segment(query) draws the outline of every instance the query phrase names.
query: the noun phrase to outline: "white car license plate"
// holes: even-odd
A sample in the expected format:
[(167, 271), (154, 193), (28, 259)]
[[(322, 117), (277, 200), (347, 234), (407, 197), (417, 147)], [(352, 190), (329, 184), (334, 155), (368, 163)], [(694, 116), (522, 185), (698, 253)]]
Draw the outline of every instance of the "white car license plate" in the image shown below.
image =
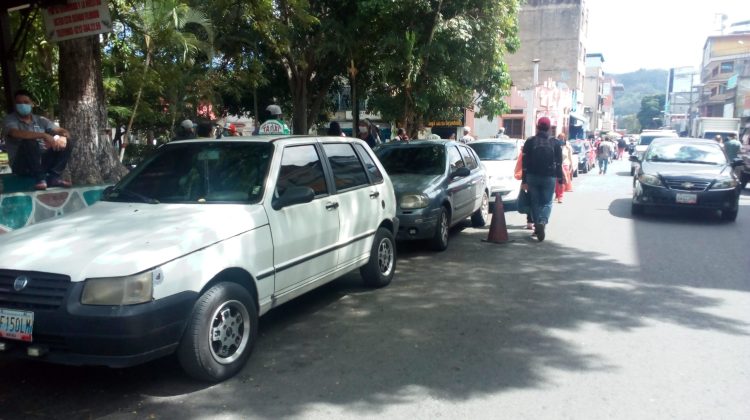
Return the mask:
[(33, 329), (34, 313), (29, 311), (13, 310), (0, 308), (0, 337), (28, 342), (32, 342), (32, 333)]
[(677, 203), (688, 204), (696, 204), (697, 202), (697, 194), (677, 193), (676, 196), (676, 201)]

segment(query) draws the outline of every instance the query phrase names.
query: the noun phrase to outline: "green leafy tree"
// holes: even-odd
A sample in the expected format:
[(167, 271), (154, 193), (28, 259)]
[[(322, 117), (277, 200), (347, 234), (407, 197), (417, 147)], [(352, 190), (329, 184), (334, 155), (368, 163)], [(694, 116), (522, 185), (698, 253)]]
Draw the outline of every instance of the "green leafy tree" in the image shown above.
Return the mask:
[(504, 0), (500, 1), (482, 0), (429, 1), (413, 0), (394, 3), (383, 0), (364, 2), (370, 8), (365, 14), (378, 16), (378, 20), (385, 22), (399, 22), (385, 33), (376, 47), (379, 65), (374, 69), (375, 74), (371, 94), (374, 106), (385, 118), (397, 121), (413, 133), (431, 119), (453, 119), (463, 114), (462, 109), (471, 107), (481, 101), (481, 115), (492, 116), (502, 113), (506, 108), (502, 99), (508, 92), (511, 81), (502, 57), (507, 53), (515, 51), (519, 44), (517, 33), (517, 14), (520, 3), (516, 0)]
[(665, 104), (665, 94), (658, 94), (646, 96), (641, 100), (641, 108), (637, 115), (638, 122), (639, 122), (642, 129), (659, 128), (662, 124), (661, 116), (662, 116)]
[[(212, 57), (213, 29), (211, 23), (203, 13), (178, 0), (146, 0), (142, 2), (135, 2), (130, 10), (130, 18), (123, 23), (140, 39), (140, 48), (135, 50), (143, 60), (139, 82), (133, 106), (126, 132), (131, 132), (144, 90), (149, 82), (152, 63), (155, 59), (160, 61), (187, 63), (190, 58), (200, 53)], [(200, 39), (193, 31), (199, 27), (206, 39)]]

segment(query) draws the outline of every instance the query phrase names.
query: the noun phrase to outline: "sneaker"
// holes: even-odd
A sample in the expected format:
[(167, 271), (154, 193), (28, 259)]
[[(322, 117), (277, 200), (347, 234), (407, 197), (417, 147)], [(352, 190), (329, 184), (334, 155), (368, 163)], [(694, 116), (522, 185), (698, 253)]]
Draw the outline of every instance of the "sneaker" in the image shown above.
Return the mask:
[(72, 187), (72, 183), (69, 181), (65, 180), (61, 178), (51, 178), (49, 182), (49, 186), (53, 187), (57, 187), (68, 188)]
[(536, 233), (538, 241), (540, 242), (544, 241), (545, 237), (545, 223), (541, 223), (537, 225)]
[(34, 185), (34, 189), (40, 191), (46, 190), (47, 188), (47, 183), (43, 180), (38, 182)]

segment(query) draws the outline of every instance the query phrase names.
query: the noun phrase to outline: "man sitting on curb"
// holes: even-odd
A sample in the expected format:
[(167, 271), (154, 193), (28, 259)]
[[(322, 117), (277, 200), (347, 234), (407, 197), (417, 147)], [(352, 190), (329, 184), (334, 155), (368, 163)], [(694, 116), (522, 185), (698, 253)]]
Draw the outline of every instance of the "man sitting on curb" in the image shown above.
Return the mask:
[(53, 187), (71, 187), (71, 182), (61, 178), (70, 156), (73, 145), (67, 130), (57, 127), (51, 120), (31, 113), (34, 105), (30, 92), (24, 90), (18, 90), (15, 94), (15, 112), (8, 114), (2, 124), (11, 165), (12, 172), (17, 175), (36, 177), (36, 183), (34, 189), (39, 190), (46, 190), (48, 186)]

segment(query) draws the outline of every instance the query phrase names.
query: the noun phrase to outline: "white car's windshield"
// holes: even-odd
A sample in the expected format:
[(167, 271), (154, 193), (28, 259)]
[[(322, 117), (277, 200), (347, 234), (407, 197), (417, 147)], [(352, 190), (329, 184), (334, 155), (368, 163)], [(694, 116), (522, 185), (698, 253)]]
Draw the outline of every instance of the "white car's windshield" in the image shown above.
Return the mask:
[(658, 142), (651, 145), (645, 156), (645, 161), (658, 162), (671, 162), (684, 163), (722, 165), (727, 163), (726, 158), (720, 146), (712, 144), (694, 144), (669, 142), (661, 143)]
[(269, 164), (272, 154), (273, 146), (266, 143), (253, 143), (218, 141), (207, 143), (190, 143), (169, 145), (161, 149), (151, 158), (137, 168), (119, 183), (103, 199), (107, 201), (119, 201), (157, 203), (219, 203), (234, 202), (249, 203), (258, 202), (262, 196)]
[(481, 161), (489, 161), (512, 160), (517, 159), (516, 150), (516, 146), (513, 144), (496, 142), (498, 143), (473, 143), (468, 145), (474, 149)]

